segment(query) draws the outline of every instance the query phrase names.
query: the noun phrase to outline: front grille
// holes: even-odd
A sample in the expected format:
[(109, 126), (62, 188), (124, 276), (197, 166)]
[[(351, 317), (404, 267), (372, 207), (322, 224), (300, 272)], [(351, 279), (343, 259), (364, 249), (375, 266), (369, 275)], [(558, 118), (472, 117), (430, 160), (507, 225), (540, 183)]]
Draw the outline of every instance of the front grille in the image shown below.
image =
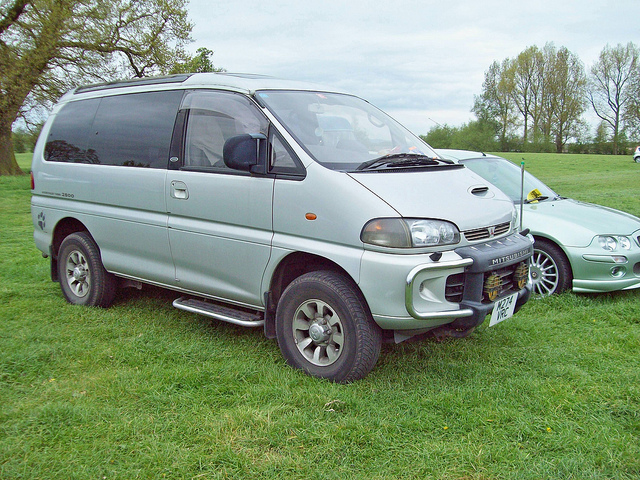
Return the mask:
[(498, 225), (471, 230), (464, 231), (463, 233), (467, 241), (478, 241), (488, 239), (504, 234), (508, 232), (510, 228), (510, 223), (506, 222)]

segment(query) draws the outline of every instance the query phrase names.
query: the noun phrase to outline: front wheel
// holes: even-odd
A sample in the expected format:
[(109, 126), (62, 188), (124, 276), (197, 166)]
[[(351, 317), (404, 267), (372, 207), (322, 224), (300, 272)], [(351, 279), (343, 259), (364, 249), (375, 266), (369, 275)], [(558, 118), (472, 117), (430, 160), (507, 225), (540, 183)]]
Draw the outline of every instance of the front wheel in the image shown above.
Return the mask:
[(549, 241), (541, 239), (536, 239), (534, 245), (534, 251), (531, 263), (530, 273), (533, 285), (533, 294), (541, 297), (563, 292), (569, 289), (572, 284), (572, 273), (570, 265), (566, 256), (562, 250), (556, 245)]
[(86, 232), (77, 232), (66, 237), (61, 244), (58, 257), (58, 276), (63, 294), (69, 303), (88, 306), (108, 307), (114, 299), (116, 288), (116, 279), (104, 269), (99, 249), (92, 237)]
[(278, 303), (276, 315), (276, 332), (278, 343), (284, 357), (291, 366), (301, 369), (313, 376), (324, 378), (340, 383), (347, 383), (363, 378), (372, 370), (379, 356), (382, 340), (381, 330), (374, 322), (362, 296), (355, 285), (347, 278), (337, 273), (326, 271), (319, 271), (305, 274), (293, 281), (285, 290)]

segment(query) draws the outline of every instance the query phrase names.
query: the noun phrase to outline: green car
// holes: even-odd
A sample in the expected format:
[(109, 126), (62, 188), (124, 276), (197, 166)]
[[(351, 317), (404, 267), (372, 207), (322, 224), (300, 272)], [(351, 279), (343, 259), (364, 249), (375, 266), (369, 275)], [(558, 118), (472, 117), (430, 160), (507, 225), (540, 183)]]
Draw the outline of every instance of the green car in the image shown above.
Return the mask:
[[(571, 289), (577, 293), (604, 292), (640, 288), (640, 219), (624, 212), (602, 206), (581, 202), (560, 196), (531, 174), (525, 171), (524, 188), (523, 228), (529, 228), (535, 240), (531, 269), (531, 277), (536, 295), (545, 296)], [(437, 153), (442, 157), (462, 164), (503, 191), (519, 206), (521, 196), (521, 171), (518, 166), (501, 157), (475, 152), (459, 150), (437, 149)]]

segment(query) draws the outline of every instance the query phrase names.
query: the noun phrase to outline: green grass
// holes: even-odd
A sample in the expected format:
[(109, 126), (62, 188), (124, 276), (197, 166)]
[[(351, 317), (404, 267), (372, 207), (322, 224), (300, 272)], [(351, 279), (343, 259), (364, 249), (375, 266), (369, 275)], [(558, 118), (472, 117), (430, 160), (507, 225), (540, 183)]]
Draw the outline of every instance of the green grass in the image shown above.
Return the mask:
[[(286, 366), (274, 341), (266, 340), (260, 332), (217, 322), (171, 308), (172, 293), (150, 288), (123, 291), (111, 309), (82, 308), (65, 304), (58, 286), (49, 280), (49, 266), (33, 245), (29, 205), (29, 179), (0, 177), (0, 230), (0, 479), (218, 479), (229, 478), (360, 479), (638, 479), (640, 470), (640, 291), (595, 295), (569, 294), (528, 303), (514, 318), (490, 328), (484, 325), (468, 339), (437, 342), (427, 340), (384, 347), (379, 363), (367, 378), (350, 385), (336, 385), (308, 377)], [(613, 192), (638, 211), (637, 191), (623, 195), (629, 176), (639, 173), (614, 157), (598, 157), (596, 161), (542, 155), (526, 159), (526, 167), (561, 193), (596, 202), (601, 196), (617, 206)], [(576, 178), (597, 188), (573, 186), (570, 179)], [(605, 163), (613, 186), (602, 179)]]
[(19, 154), (15, 154), (16, 158), (16, 160), (18, 164), (22, 170), (28, 173), (30, 171), (32, 158), (33, 154), (31, 153), (17, 153)]

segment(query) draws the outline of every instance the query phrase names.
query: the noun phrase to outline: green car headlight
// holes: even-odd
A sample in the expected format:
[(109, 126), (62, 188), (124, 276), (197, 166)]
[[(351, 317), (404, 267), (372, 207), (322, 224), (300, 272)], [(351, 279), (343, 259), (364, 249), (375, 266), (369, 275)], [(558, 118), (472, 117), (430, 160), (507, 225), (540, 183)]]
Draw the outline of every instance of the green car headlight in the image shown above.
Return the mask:
[(601, 248), (607, 251), (613, 252), (618, 250), (618, 248), (622, 250), (630, 250), (631, 246), (631, 242), (629, 238), (624, 236), (598, 236), (598, 241)]
[(379, 246), (397, 248), (415, 248), (448, 245), (459, 243), (460, 235), (458, 228), (452, 223), (440, 220), (418, 219), (384, 218), (369, 221), (364, 227), (361, 234), (361, 239), (364, 243)]

